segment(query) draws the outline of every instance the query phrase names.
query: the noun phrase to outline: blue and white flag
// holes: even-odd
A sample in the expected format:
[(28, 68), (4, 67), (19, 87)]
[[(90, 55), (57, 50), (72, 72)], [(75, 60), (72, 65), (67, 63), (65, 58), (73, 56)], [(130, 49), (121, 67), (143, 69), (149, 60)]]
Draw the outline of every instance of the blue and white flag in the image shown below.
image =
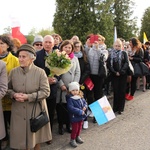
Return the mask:
[(104, 124), (113, 119), (116, 117), (113, 111), (109, 102), (108, 101), (106, 96), (105, 96), (100, 99), (96, 101), (89, 105), (90, 108), (98, 124), (99, 125), (100, 125)]

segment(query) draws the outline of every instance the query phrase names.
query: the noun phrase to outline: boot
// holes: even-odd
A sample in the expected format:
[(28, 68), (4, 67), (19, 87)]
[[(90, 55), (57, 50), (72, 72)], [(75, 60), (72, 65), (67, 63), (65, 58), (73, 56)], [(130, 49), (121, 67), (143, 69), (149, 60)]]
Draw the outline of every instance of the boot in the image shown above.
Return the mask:
[(75, 140), (71, 139), (70, 144), (73, 148), (74, 146), (74, 148), (78, 146), (75, 139), (73, 139)]
[(79, 135), (78, 137), (77, 135), (76, 142), (80, 144), (84, 143), (84, 142)]

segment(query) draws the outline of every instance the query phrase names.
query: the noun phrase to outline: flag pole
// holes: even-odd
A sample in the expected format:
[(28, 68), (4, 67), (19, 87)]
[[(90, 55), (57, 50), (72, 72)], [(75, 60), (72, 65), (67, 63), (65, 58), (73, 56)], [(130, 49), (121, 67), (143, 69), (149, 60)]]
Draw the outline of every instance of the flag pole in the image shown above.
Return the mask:
[(114, 30), (114, 43), (117, 39), (117, 30), (115, 25)]

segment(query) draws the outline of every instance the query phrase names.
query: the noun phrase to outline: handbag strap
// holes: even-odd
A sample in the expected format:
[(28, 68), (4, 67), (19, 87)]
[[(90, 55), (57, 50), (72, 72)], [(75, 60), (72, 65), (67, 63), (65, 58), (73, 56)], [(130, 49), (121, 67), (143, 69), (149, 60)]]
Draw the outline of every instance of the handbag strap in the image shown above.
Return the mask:
[(37, 104), (39, 103), (41, 111), (42, 111), (42, 106), (40, 102), (38, 102), (38, 90), (37, 93), (35, 101), (32, 109), (31, 118), (35, 117), (36, 109)]

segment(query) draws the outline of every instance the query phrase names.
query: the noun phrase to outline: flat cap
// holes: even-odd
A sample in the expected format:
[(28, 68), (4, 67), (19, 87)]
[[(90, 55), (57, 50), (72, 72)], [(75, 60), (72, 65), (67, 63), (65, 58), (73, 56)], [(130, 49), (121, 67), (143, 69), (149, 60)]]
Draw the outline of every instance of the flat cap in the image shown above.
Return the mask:
[(17, 56), (18, 56), (20, 51), (27, 51), (34, 54), (36, 57), (36, 52), (34, 47), (32, 45), (28, 44), (25, 44), (21, 45), (21, 46), (17, 51)]

